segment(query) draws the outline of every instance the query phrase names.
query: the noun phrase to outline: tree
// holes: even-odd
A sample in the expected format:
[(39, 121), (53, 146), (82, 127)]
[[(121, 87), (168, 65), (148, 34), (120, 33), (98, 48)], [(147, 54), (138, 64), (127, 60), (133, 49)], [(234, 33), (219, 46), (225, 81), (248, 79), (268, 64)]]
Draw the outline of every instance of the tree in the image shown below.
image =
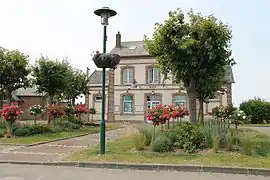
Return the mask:
[[(220, 91), (222, 87), (226, 82), (224, 79), (226, 68), (225, 71), (221, 71), (210, 69), (204, 74), (201, 75), (196, 84), (197, 99), (199, 100), (199, 106), (198, 121), (199, 119), (202, 123), (204, 119), (204, 108), (203, 103), (208, 103), (208, 100), (214, 98), (215, 94), (219, 89)], [(212, 73), (217, 73), (215, 74), (210, 74)]]
[(175, 77), (177, 83), (182, 82), (187, 91), (189, 99), (190, 121), (195, 124), (196, 120), (196, 102), (197, 94), (196, 87), (201, 77), (209, 73), (209, 79), (214, 77), (221, 72), (225, 71), (225, 66), (231, 65), (233, 61), (231, 57), (230, 43), (231, 37), (231, 30), (227, 25), (218, 20), (213, 16), (203, 16), (199, 13), (194, 13), (191, 9), (187, 14), (189, 21), (185, 20), (185, 16), (181, 10), (177, 9), (176, 11), (171, 11), (167, 20), (162, 24), (156, 23), (152, 39), (145, 38), (146, 46), (150, 54), (156, 57), (158, 66), (166, 78), (168, 73), (172, 73)]
[(33, 69), (33, 75), (35, 79), (35, 83), (37, 86), (39, 92), (44, 92), (49, 96), (51, 105), (53, 102), (55, 97), (62, 97), (67, 88), (69, 88), (69, 83), (68, 83), (70, 79), (69, 74), (70, 76), (70, 66), (68, 62), (64, 60), (63, 61), (51, 60), (47, 57), (41, 56), (39, 60), (37, 60), (37, 61), (34, 68)]
[(29, 65), (29, 58), (27, 54), (22, 53), (18, 50), (10, 50), (0, 47), (0, 75), (1, 73), (0, 80), (1, 96), (5, 95), (3, 93), (8, 97), (9, 101), (12, 101), (12, 93), (13, 91), (18, 89), (19, 88), (26, 87), (30, 85), (30, 82), (28, 76), (31, 71), (31, 69)]
[(86, 74), (84, 72), (80, 70), (74, 69), (71, 68), (69, 71), (70, 75), (69, 76), (70, 78), (69, 83), (69, 87), (66, 89), (65, 94), (66, 98), (70, 100), (73, 106), (75, 105), (75, 100), (78, 96), (82, 94), (86, 95), (87, 89), (88, 78)]

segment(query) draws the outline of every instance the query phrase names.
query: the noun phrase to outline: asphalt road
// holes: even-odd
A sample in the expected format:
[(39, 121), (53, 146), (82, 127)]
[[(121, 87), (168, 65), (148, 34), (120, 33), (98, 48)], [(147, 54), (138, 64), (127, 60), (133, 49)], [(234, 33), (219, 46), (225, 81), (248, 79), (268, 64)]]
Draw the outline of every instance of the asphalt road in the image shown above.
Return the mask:
[(224, 174), (198, 173), (172, 172), (141, 171), (129, 170), (119, 170), (97, 169), (78, 168), (68, 167), (39, 166), (21, 165), (0, 164), (0, 180), (75, 180), (73, 179), (82, 180), (131, 180), (168, 180), (177, 180), (181, 179), (190, 180), (237, 180), (269, 180), (269, 177), (257, 176), (236, 175)]

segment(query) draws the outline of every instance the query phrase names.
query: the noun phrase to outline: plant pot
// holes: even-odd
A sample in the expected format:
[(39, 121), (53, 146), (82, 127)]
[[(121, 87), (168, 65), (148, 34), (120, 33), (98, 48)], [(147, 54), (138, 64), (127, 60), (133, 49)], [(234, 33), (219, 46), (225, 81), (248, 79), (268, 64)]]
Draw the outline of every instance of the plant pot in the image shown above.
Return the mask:
[(95, 64), (98, 68), (106, 68), (115, 69), (118, 64), (119, 64), (120, 60), (120, 56), (116, 54), (101, 54), (97, 52), (97, 53), (94, 55), (93, 60)]

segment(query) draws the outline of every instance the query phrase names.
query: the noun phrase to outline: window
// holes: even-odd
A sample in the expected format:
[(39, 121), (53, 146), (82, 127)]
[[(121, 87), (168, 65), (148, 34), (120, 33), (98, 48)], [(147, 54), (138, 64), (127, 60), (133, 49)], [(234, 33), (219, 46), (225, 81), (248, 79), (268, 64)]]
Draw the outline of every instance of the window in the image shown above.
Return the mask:
[(147, 79), (149, 84), (158, 84), (160, 80), (160, 75), (159, 68), (155, 67), (150, 67), (149, 69), (148, 67), (147, 73), (148, 73), (147, 75)]
[(150, 96), (146, 96), (147, 106), (148, 109), (152, 108), (162, 103), (161, 102), (162, 97), (159, 95), (152, 95)]
[(95, 99), (96, 102), (101, 102), (102, 100), (102, 96), (96, 96)]
[(122, 78), (122, 83), (125, 84), (132, 84), (134, 79), (134, 68), (124, 68), (122, 72), (123, 80)]
[(133, 96), (129, 95), (125, 95), (124, 97), (123, 95), (123, 113), (132, 113), (133, 111)]
[(177, 106), (182, 106), (186, 107), (187, 105), (187, 96), (185, 95), (175, 95), (174, 98), (174, 104)]

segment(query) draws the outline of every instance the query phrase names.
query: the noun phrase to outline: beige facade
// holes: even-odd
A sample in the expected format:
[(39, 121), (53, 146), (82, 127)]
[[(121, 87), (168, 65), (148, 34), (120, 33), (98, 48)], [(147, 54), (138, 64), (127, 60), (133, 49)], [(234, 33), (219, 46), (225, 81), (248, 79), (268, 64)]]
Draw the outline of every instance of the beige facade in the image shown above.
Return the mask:
[[(106, 82), (107, 86), (106, 93), (106, 114), (105, 119), (120, 121), (146, 121), (145, 113), (147, 109), (159, 104), (175, 104), (179, 103), (184, 106), (188, 107), (188, 98), (186, 92), (182, 90), (179, 85), (173, 82), (173, 78), (172, 76), (165, 80), (163, 75), (159, 71), (156, 65), (156, 60), (148, 54), (142, 41), (133, 41), (129, 42), (123, 42), (120, 48), (118, 43), (111, 53), (116, 53), (120, 55), (121, 59), (120, 63), (115, 71), (107, 72), (106, 77)], [(86, 96), (86, 103), (91, 107), (95, 107), (98, 114), (94, 115), (94, 120), (100, 120), (101, 112), (101, 71), (95, 71), (90, 77), (89, 85), (90, 91), (89, 99)], [(219, 105), (226, 105), (231, 102), (231, 86), (229, 83), (229, 87), (223, 87), (230, 90), (229, 94), (228, 93), (216, 93), (215, 99), (211, 99), (208, 104), (204, 104), (204, 114), (208, 114), (215, 107)], [(108, 92), (111, 98), (110, 106), (108, 106)], [(111, 117), (107, 118), (108, 108), (111, 110), (110, 115)], [(108, 90), (108, 84), (113, 82), (110, 87), (114, 90)], [(121, 42), (121, 37), (118, 33), (117, 38), (120, 36), (120, 40), (116, 40), (117, 43)]]

